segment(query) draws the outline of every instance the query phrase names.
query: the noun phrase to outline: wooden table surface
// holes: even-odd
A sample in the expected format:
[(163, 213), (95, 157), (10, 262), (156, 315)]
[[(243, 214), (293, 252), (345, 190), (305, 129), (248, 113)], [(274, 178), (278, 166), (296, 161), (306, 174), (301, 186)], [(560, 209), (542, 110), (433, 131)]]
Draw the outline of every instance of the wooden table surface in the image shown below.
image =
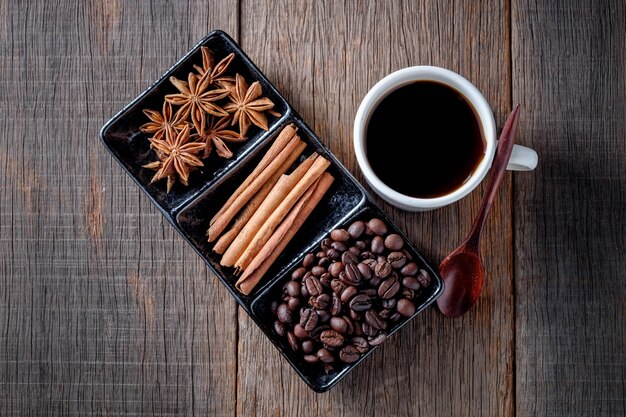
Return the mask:
[[(0, 1), (0, 196), (0, 416), (115, 416), (119, 415), (216, 416), (617, 416), (626, 414), (626, 117), (626, 4), (622, 1), (451, 1), (291, 2), (267, 0), (180, 1), (64, 0), (10, 1)], [(97, 137), (100, 126), (144, 89), (210, 30), (220, 28), (230, 33), (351, 172), (362, 181), (351, 145), (352, 122), (359, 102), (376, 80), (401, 67), (423, 64), (440, 65), (463, 74), (486, 95), (500, 127), (515, 102), (523, 106), (518, 142), (537, 149), (541, 161), (535, 172), (507, 174), (483, 236), (486, 285), (477, 306), (461, 319), (449, 320), (429, 308), (331, 391), (320, 396), (309, 390), (207, 268), (106, 151)], [(457, 204), (429, 213), (407, 213), (379, 202), (434, 263), (456, 246), (468, 230), (483, 193), (478, 190)]]

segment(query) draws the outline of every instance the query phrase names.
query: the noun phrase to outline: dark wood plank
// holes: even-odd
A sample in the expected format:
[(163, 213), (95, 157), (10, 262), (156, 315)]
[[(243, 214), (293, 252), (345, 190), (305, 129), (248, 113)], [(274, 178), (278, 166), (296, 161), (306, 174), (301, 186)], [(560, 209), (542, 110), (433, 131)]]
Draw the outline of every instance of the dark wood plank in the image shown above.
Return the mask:
[(101, 415), (231, 415), (235, 414), (236, 332), (236, 307), (225, 290), (107, 153), (97, 137), (101, 124), (146, 87), (210, 29), (219, 26), (237, 35), (237, 1), (206, 4), (199, 1), (125, 2), (116, 1), (0, 2), (0, 66), (3, 75), (0, 84), (0, 176), (0, 364), (0, 412), (1, 416), (56, 415), (78, 416)]
[(519, 415), (562, 416), (617, 416), (626, 414), (626, 313), (625, 306), (626, 282), (624, 278), (626, 231), (626, 53), (626, 9), (624, 2), (548, 1), (525, 2), (513, 1), (512, 51), (513, 73), (513, 100), (521, 102), (525, 111), (520, 123), (520, 138), (535, 147), (540, 155), (540, 165), (534, 173), (516, 175), (515, 180), (515, 244), (517, 347), (516, 401)]
[[(477, 84), (492, 105), (500, 123), (510, 110), (508, 5), (505, 1), (479, 2), (309, 2), (293, 5), (243, 0), (242, 5), (242, 46), (276, 84), (335, 154), (362, 180), (351, 147), (353, 118), (361, 98), (375, 82), (393, 70), (412, 65), (429, 64), (444, 66), (461, 73)], [(435, 310), (425, 312), (327, 395), (316, 395), (305, 386), (247, 316), (240, 314), (238, 393), (238, 415), (355, 415), (406, 416), (410, 415), (513, 416), (513, 339), (511, 182), (509, 176), (504, 183), (484, 237), (484, 258), (488, 274), (485, 290), (476, 308), (464, 318), (456, 321), (445, 319)], [(391, 215), (430, 258), (437, 261), (456, 246), (467, 231), (483, 194), (476, 192), (460, 203), (435, 212), (411, 215), (384, 205)]]

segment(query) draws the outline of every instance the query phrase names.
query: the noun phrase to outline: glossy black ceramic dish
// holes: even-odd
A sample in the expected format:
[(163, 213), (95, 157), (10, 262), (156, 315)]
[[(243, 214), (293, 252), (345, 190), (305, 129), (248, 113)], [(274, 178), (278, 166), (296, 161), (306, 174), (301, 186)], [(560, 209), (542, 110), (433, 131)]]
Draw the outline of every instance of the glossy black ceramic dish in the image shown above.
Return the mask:
[[(106, 147), (165, 216), (205, 261), (242, 307), (255, 321), (308, 385), (317, 392), (327, 391), (375, 349), (371, 350), (355, 363), (341, 367), (331, 374), (325, 374), (318, 369), (304, 364), (272, 330), (273, 317), (269, 311), (270, 301), (281, 289), (294, 267), (301, 262), (304, 255), (315, 248), (331, 230), (358, 218), (377, 216), (385, 220), (392, 230), (402, 234), (375, 204), (364, 189), (322, 143), (287, 102), (228, 35), (220, 31), (211, 32), (150, 87), (103, 126), (100, 135)], [(249, 296), (243, 296), (235, 290), (232, 270), (220, 266), (218, 257), (213, 253), (205, 235), (211, 217), (253, 169), (278, 133), (291, 122), (295, 125), (301, 138), (308, 144), (301, 159), (316, 151), (332, 163), (328, 170), (336, 179), (322, 200), (267, 273), (265, 278)], [(155, 172), (141, 167), (153, 159), (145, 133), (140, 132), (139, 127), (147, 121), (141, 110), (147, 108), (160, 109), (164, 95), (175, 91), (168, 79), (171, 75), (184, 79), (194, 63), (201, 62), (200, 46), (208, 46), (219, 60), (231, 52), (235, 54), (234, 69), (249, 80), (260, 82), (264, 92), (275, 104), (280, 117), (270, 117), (270, 125), (267, 133), (253, 126), (248, 134), (249, 140), (233, 149), (234, 157), (229, 160), (209, 158), (202, 171), (191, 174), (188, 188), (176, 185), (168, 195), (164, 182), (149, 184)], [(428, 271), (433, 279), (432, 285), (421, 293), (416, 302), (417, 314), (433, 302), (443, 290), (443, 282), (435, 271), (410, 243), (409, 250), (420, 266)], [(396, 324), (388, 333), (394, 333), (415, 316)]]

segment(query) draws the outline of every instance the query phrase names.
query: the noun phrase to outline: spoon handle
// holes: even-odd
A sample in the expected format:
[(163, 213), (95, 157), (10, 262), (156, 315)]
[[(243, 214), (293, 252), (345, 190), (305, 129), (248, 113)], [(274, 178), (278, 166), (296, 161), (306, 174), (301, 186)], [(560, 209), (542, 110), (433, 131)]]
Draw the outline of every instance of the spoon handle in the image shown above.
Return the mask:
[(511, 155), (515, 139), (515, 135), (519, 118), (519, 104), (517, 104), (509, 116), (501, 133), (496, 153), (491, 168), (491, 172), (479, 213), (465, 242), (466, 246), (478, 251), (482, 230), (496, 195), (500, 183), (504, 175), (509, 160)]

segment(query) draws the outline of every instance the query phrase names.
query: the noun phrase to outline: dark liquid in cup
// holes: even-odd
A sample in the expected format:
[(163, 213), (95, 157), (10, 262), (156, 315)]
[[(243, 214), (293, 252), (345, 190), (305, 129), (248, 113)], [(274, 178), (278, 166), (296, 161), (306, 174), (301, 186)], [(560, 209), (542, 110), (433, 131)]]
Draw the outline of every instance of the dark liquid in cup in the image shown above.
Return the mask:
[(405, 195), (421, 198), (432, 198), (446, 195), (461, 187), (470, 177), (479, 165), (485, 153), (485, 142), (478, 117), (472, 105), (455, 89), (434, 81), (416, 81), (394, 91), (382, 100), (371, 116), (367, 127), (366, 146), (367, 157), (376, 175), (391, 188)]

